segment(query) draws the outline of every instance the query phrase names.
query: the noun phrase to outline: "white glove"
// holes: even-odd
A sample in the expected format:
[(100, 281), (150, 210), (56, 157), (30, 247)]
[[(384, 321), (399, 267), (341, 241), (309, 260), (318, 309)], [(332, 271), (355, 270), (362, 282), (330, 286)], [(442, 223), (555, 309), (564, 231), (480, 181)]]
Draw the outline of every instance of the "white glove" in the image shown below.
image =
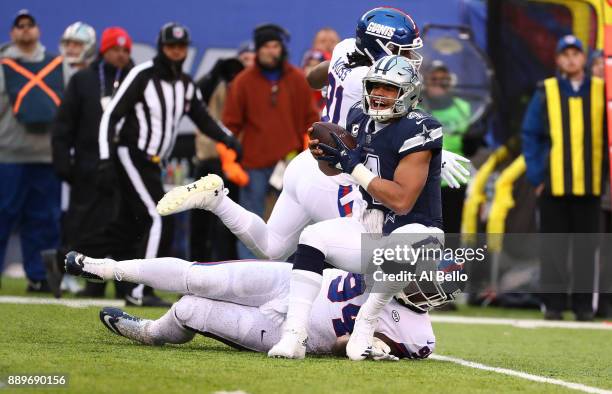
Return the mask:
[(460, 155), (444, 150), (442, 150), (441, 165), (441, 178), (452, 188), (458, 188), (461, 186), (460, 182), (466, 184), (470, 174), (470, 171), (464, 167), (463, 163), (469, 164), (470, 160)]
[(385, 342), (378, 338), (374, 337), (372, 342), (372, 346), (365, 352), (367, 354), (366, 358), (371, 359), (377, 361), (399, 361), (399, 358), (391, 354), (391, 350), (389, 346)]

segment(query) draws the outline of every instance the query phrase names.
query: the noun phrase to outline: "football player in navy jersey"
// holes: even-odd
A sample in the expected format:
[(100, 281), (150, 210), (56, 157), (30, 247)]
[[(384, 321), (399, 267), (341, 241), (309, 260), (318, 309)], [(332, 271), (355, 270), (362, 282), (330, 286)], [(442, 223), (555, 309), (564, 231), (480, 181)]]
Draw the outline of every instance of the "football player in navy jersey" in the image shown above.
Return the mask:
[[(420, 96), (421, 84), (418, 72), (408, 59), (395, 55), (382, 57), (371, 67), (363, 81), (363, 102), (350, 110), (347, 120), (347, 128), (358, 140), (356, 149), (350, 149), (338, 138), (334, 136), (337, 147), (331, 147), (311, 140), (311, 151), (317, 159), (330, 161), (354, 178), (362, 190), (367, 206), (361, 217), (339, 218), (325, 221), (306, 227), (300, 236), (292, 273), (289, 296), (289, 307), (281, 339), (268, 353), (271, 357), (303, 358), (307, 339), (305, 326), (310, 314), (313, 301), (320, 290), (325, 262), (350, 272), (363, 272), (361, 253), (361, 235), (365, 233), (377, 234), (422, 234), (423, 238), (442, 246), (443, 240), (440, 189), (440, 166), (442, 143), (442, 126), (430, 115), (415, 108)], [(406, 282), (387, 285), (382, 291), (372, 292), (357, 314), (354, 328), (347, 346), (347, 355), (353, 360), (364, 360), (371, 350), (373, 334), (377, 326), (379, 313), (393, 297), (401, 299), (397, 292), (406, 286)], [(402, 297), (406, 305), (422, 313), (454, 297), (441, 286), (435, 286), (436, 292), (416, 300)]]

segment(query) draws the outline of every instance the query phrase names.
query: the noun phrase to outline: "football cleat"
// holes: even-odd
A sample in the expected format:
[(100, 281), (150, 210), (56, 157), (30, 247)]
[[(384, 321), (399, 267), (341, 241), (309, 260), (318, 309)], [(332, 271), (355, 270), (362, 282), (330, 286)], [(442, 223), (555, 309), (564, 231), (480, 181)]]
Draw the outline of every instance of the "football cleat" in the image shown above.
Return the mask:
[(368, 357), (372, 351), (373, 347), (373, 343), (374, 333), (378, 325), (378, 318), (370, 319), (361, 316), (361, 310), (360, 312), (355, 320), (355, 324), (346, 347), (347, 356), (354, 361), (359, 361)]
[(116, 261), (107, 258), (101, 259), (96, 259), (88, 257), (75, 251), (70, 251), (65, 258), (65, 269), (67, 273), (75, 276), (79, 276), (93, 282), (103, 282), (106, 280), (114, 278), (118, 280), (123, 279), (120, 277), (115, 278), (114, 271)]
[(148, 333), (147, 327), (153, 320), (142, 319), (127, 313), (118, 308), (106, 307), (99, 312), (100, 321), (112, 332), (116, 334), (141, 343), (149, 345), (153, 345), (157, 344), (154, 340)]
[(215, 174), (209, 174), (192, 183), (182, 186), (176, 187), (164, 195), (157, 205), (157, 210), (160, 215), (164, 216), (195, 208), (198, 209), (212, 210), (217, 207), (224, 196), (228, 191), (224, 188), (224, 184), (222, 178)]
[(79, 276), (94, 282), (102, 282), (105, 280), (100, 276), (95, 274), (87, 271), (84, 269), (85, 265), (84, 261), (86, 256), (82, 254), (75, 251), (71, 251), (66, 254), (65, 261), (65, 269), (67, 273), (75, 276)]
[(279, 342), (270, 349), (268, 353), (268, 357), (293, 359), (304, 359), (306, 351), (307, 335), (305, 332), (300, 332), (296, 330), (289, 329), (284, 331)]

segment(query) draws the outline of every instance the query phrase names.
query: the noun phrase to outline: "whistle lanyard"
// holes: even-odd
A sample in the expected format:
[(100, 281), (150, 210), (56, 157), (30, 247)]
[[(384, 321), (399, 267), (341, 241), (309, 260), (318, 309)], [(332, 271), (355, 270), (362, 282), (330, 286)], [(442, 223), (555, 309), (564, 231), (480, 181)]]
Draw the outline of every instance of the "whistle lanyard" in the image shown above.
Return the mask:
[[(101, 97), (106, 97), (105, 73), (104, 72), (104, 62), (101, 61), (98, 66), (99, 76), (101, 87)], [(118, 88), (120, 83), (121, 69), (117, 68), (114, 81), (113, 86), (112, 92), (110, 96), (114, 96)]]

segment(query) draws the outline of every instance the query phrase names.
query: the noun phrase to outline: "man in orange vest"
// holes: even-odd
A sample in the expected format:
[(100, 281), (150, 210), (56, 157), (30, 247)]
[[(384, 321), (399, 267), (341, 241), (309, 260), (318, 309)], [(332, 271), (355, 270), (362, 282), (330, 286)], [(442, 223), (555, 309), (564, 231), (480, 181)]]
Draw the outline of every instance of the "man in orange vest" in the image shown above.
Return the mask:
[(41, 256), (41, 250), (56, 248), (59, 242), (60, 184), (51, 164), (51, 147), (50, 130), (61, 99), (64, 86), (62, 71), (62, 58), (50, 55), (39, 42), (40, 31), (34, 17), (26, 10), (21, 10), (14, 19), (10, 34), (12, 43), (0, 49), (0, 273), (3, 266), (7, 244), (13, 227), (20, 230), (24, 268), (29, 281), (28, 291), (49, 291)]

